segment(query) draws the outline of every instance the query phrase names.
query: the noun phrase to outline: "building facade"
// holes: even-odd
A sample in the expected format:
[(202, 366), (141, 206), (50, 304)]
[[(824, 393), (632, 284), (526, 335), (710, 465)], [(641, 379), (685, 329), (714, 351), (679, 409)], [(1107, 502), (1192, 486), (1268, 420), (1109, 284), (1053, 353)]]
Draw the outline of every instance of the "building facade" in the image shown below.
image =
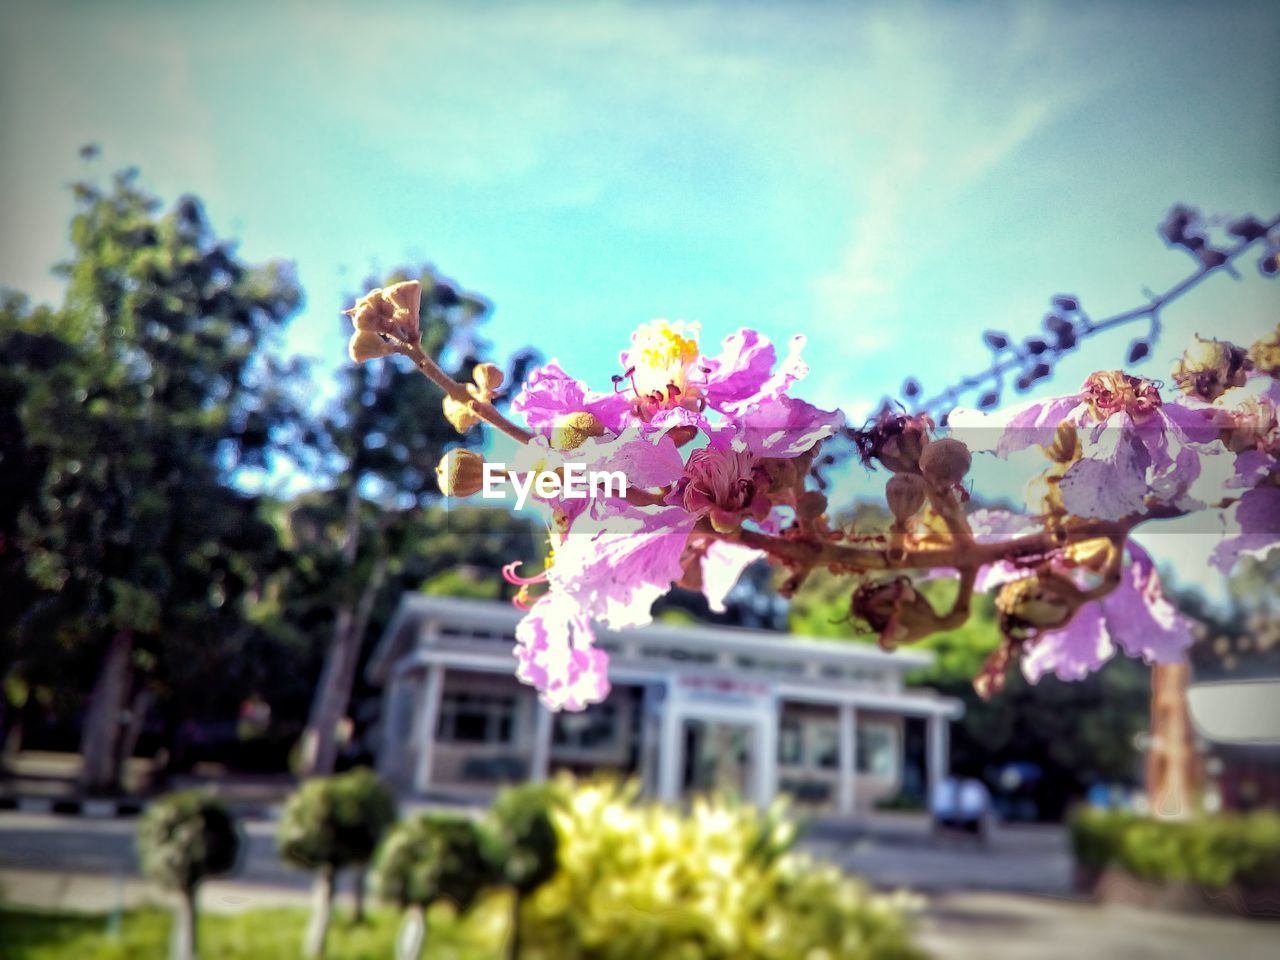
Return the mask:
[(380, 774), (416, 795), (483, 796), (504, 783), (543, 779), (562, 768), (580, 774), (605, 771), (638, 779), (649, 794), (671, 802), (690, 791), (725, 787), (764, 805), (783, 790), (804, 806), (850, 815), (898, 792), (903, 785), (908, 721), (924, 729), (924, 776), (930, 784), (947, 775), (949, 722), (962, 712), (959, 701), (903, 685), (903, 673), (931, 662), (924, 652), (885, 652), (870, 644), (832, 642), (737, 628), (657, 625), (621, 632), (600, 631), (597, 643), (609, 653), (613, 691), (607, 700), (580, 713), (552, 713), (541, 706), (533, 690), (515, 680), (512, 647), (520, 612), (506, 604), (406, 594), (368, 665), (368, 679), (383, 690), (376, 749)]

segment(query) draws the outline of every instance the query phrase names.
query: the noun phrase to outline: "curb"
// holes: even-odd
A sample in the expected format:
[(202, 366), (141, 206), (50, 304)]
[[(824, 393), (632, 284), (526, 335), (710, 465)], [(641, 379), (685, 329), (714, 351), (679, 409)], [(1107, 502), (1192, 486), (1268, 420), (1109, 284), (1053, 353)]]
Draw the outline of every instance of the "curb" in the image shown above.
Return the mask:
[(63, 815), (102, 819), (133, 817), (140, 815), (144, 805), (142, 801), (134, 799), (58, 798), (23, 796), (1, 796), (0, 801), (0, 811), (15, 811), (27, 813)]

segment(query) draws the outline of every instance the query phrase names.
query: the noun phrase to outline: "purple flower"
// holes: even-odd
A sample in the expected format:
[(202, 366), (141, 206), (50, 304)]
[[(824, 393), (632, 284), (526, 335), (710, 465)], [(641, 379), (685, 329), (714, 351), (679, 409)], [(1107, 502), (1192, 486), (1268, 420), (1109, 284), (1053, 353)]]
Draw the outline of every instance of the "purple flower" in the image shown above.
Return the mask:
[(531, 431), (545, 435), (550, 434), (558, 419), (571, 413), (588, 412), (596, 416), (607, 429), (614, 433), (620, 432), (627, 422), (629, 406), (625, 397), (615, 393), (600, 394), (589, 391), (584, 383), (569, 376), (554, 360), (531, 372), (521, 390), (512, 401), (511, 409), (522, 415)]
[(986, 415), (966, 410), (955, 410), (948, 420), (954, 432), (974, 450), (987, 450), (1003, 457), (1034, 445), (1051, 446), (1061, 423), (1076, 428), (1082, 456), (1066, 470), (1058, 484), (1063, 507), (1076, 516), (1114, 520), (1142, 512), (1151, 501), (1189, 510), (1202, 506), (1212, 484), (1201, 482), (1202, 473), (1217, 477), (1204, 460), (1226, 454), (1212, 417), (1204, 408), (1177, 401), (1163, 402), (1154, 382), (1114, 371), (1093, 373), (1078, 394), (1030, 403), (999, 414)]
[(1273, 549), (1280, 545), (1280, 487), (1262, 486), (1245, 492), (1241, 498), (1221, 513), (1226, 535), (1213, 552), (1211, 563), (1224, 573), (1229, 574), (1241, 557), (1263, 558)]
[(616, 630), (649, 624), (653, 602), (666, 593), (681, 576), (681, 559), (696, 519), (680, 506), (636, 507), (624, 503), (604, 513), (591, 512), (581, 513), (555, 550), (554, 562), (547, 574), (553, 588), (574, 599), (584, 613)]
[(514, 653), (518, 661), (516, 675), (521, 682), (534, 686), (539, 692), (539, 700), (550, 709), (580, 711), (590, 704), (603, 701), (609, 693), (610, 685), (607, 675), (608, 655), (594, 646), (595, 637), (589, 620), (571, 599), (553, 591), (540, 598), (517, 626)]
[(1051, 671), (1062, 680), (1079, 680), (1111, 658), (1117, 645), (1129, 656), (1140, 657), (1147, 663), (1166, 663), (1179, 661), (1193, 640), (1192, 624), (1163, 593), (1158, 574), (1150, 557), (1145, 550), (1130, 542), (1128, 546), (1129, 560), (1124, 568), (1121, 581), (1114, 591), (1099, 601), (1085, 604), (1065, 627), (1039, 634), (1027, 647), (1022, 658), (1023, 674), (1033, 683)]

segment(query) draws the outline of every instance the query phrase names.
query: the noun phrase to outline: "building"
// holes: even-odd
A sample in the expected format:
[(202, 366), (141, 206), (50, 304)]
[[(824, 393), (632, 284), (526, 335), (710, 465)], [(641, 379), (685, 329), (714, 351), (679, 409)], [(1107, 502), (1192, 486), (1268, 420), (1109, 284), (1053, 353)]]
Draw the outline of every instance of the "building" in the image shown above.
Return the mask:
[(903, 782), (906, 721), (918, 717), (925, 731), (924, 765), (930, 783), (947, 774), (949, 722), (962, 712), (959, 701), (903, 685), (904, 672), (930, 663), (930, 655), (916, 651), (887, 653), (870, 644), (831, 642), (738, 628), (658, 625), (616, 633), (601, 630), (597, 643), (610, 654), (613, 691), (607, 701), (580, 713), (552, 713), (539, 705), (534, 691), (514, 679), (512, 649), (519, 611), (505, 604), (406, 594), (369, 663), (368, 678), (383, 690), (377, 753), (380, 773), (403, 789), (421, 795), (483, 795), (504, 782), (543, 778), (561, 768), (581, 774), (606, 770), (638, 778), (649, 794), (672, 801), (691, 789), (730, 788), (763, 804), (783, 789), (804, 805), (850, 815), (898, 792)]

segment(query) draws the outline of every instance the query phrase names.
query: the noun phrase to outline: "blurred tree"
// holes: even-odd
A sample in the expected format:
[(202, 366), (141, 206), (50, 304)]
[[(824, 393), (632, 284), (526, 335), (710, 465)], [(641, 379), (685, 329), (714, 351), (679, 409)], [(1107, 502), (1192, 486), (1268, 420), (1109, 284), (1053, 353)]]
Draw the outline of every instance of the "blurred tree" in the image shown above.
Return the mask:
[(6, 297), (0, 329), (0, 355), (6, 356), (0, 389), (9, 401), (0, 433), (7, 495), (0, 516), (5, 547), (2, 565), (5, 628), (16, 659), (39, 658), (48, 647), (92, 652), (100, 664), (84, 715), (81, 743), (84, 786), (103, 791), (118, 784), (121, 759), (135, 738), (155, 687), (146, 680), (247, 628), (245, 610), (277, 556), (275, 530), (260, 517), (258, 501), (230, 484), (238, 470), (270, 467), (273, 448), (300, 439), (289, 388), (298, 369), (274, 362), (264, 350), (301, 301), (290, 267), (278, 261), (254, 268), (237, 260), (232, 245), (216, 237), (197, 200), (184, 196), (167, 214), (127, 170), (103, 187), (87, 182), (76, 183), (71, 259), (57, 269), (67, 282), (65, 301), (59, 309), (29, 311), (18, 297)]
[(361, 768), (336, 776), (310, 780), (289, 796), (281, 816), (277, 838), (280, 854), (294, 865), (314, 872), (312, 912), (306, 931), (303, 953), (308, 958), (323, 957), (328, 932), (336, 873), (348, 867), (357, 871), (354, 922), (363, 922), (364, 871), (383, 835), (396, 819), (395, 795), (390, 787), (369, 770)]
[[(453, 523), (460, 511), (443, 509), (427, 517), (422, 511), (439, 496), (433, 470), (447, 447), (458, 444), (459, 436), (445, 417), (439, 390), (399, 357), (385, 362), (349, 365), (340, 373), (340, 396), (323, 417), (320, 448), (329, 476), (328, 485), (294, 504), (287, 518), (297, 556), (296, 601), (320, 614), (312, 623), (328, 621), (329, 641), (301, 745), (300, 771), (308, 776), (332, 773), (338, 757), (338, 727), (349, 707), (363, 642), (379, 606), (442, 568), (431, 561), (444, 554), (466, 562), (471, 544), (456, 553), (430, 533), (465, 541), (477, 530)], [(457, 379), (467, 380), (487, 347), (476, 334), (490, 307), (481, 297), (460, 291), (428, 267), (391, 273), (383, 285), (416, 278), (422, 283), (421, 347)], [(534, 356), (526, 351), (514, 359), (506, 383), (521, 383)], [(413, 553), (426, 553), (427, 567), (413, 559)], [(461, 443), (478, 443), (478, 432), (471, 432)]]
[(242, 844), (240, 830), (235, 820), (219, 799), (197, 792), (168, 794), (150, 805), (139, 822), (137, 836), (138, 861), (143, 874), (176, 895), (171, 933), (170, 960), (194, 960), (196, 955), (198, 922), (197, 893), (203, 879), (231, 872), (237, 864)]

